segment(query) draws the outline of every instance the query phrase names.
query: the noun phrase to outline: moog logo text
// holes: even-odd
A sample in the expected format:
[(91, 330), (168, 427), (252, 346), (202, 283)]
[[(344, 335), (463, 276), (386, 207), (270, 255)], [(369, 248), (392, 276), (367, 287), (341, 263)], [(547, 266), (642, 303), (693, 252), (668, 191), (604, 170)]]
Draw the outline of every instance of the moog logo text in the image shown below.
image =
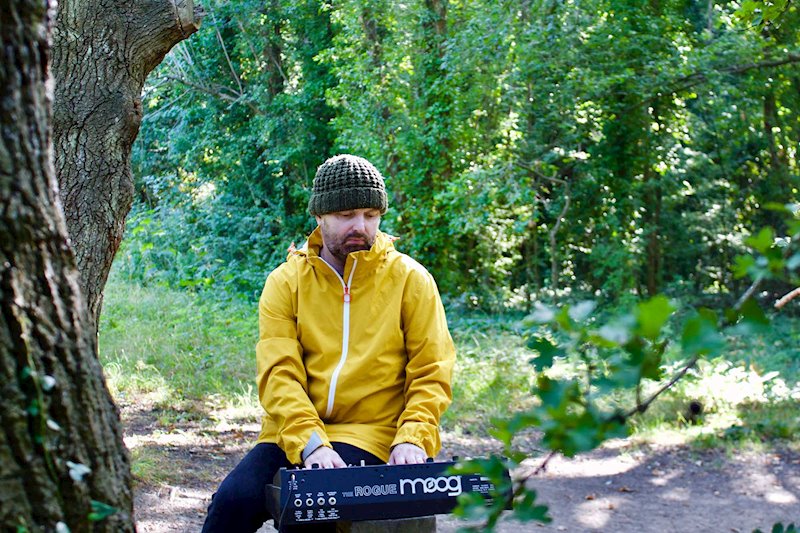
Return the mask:
[(409, 494), (416, 494), (419, 486), (424, 493), (444, 492), (451, 496), (458, 496), (462, 491), (461, 480), (460, 476), (442, 476), (435, 477), (408, 479), (400, 479), (400, 494), (405, 495), (408, 487)]

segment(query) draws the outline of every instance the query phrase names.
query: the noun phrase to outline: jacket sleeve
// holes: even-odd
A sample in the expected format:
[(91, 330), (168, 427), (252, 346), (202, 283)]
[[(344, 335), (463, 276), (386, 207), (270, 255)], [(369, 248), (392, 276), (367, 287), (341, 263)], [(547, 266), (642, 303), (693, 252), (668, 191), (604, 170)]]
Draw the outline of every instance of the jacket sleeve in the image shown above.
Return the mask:
[(444, 309), (435, 282), (430, 274), (421, 268), (410, 273), (402, 305), (402, 317), (407, 357), (405, 388), (405, 408), (398, 421), (398, 430), (392, 446), (402, 443), (412, 443), (424, 449), (428, 457), (434, 457), (440, 451), (439, 423), (440, 417), (452, 400), (451, 382), (452, 372), (455, 361), (455, 348), (448, 329)]
[(256, 348), (258, 393), (262, 406), (278, 427), (278, 444), (285, 452), (289, 461), (294, 464), (301, 464), (303, 450), (312, 440), (322, 445), (331, 446), (316, 410), (308, 396), (307, 374), (303, 362), (303, 349), (297, 337), (296, 301), (296, 287), (292, 287), (292, 279), (280, 268), (268, 275), (259, 303), (259, 339)]

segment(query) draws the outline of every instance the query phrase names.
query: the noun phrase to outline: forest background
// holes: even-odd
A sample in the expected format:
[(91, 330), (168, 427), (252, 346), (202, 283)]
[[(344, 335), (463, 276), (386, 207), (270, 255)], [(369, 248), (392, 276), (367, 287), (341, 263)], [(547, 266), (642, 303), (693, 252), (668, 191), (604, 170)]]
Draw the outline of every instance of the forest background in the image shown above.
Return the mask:
[(664, 293), (721, 307), (740, 294), (749, 280), (734, 277), (734, 258), (746, 251), (745, 237), (769, 225), (781, 232), (781, 218), (764, 207), (771, 202), (786, 204), (797, 200), (800, 121), (797, 33), (800, 13), (790, 9), (778, 25), (750, 28), (734, 17), (735, 2), (690, 1), (506, 2), (271, 1), (210, 2), (203, 31), (177, 47), (151, 77), (142, 102), (146, 115), (133, 153), (137, 197), (120, 266), (131, 278), (177, 286), (218, 288), (254, 301), (268, 272), (283, 260), (292, 241), (299, 245), (315, 223), (305, 209), (315, 169), (326, 157), (347, 151), (371, 159), (386, 176), (391, 208), (381, 227), (400, 238), (398, 246), (431, 269), (449, 302), (464, 309), (529, 309), (533, 301), (577, 294), (616, 303)]
[[(655, 371), (640, 360), (636, 378), (615, 378), (613, 401), (640, 406), (641, 379), (657, 381), (684, 367), (687, 377), (633, 426), (640, 433), (703, 421), (682, 431), (701, 444), (794, 442), (800, 426), (796, 413), (800, 400), (797, 301), (769, 314), (770, 326), (706, 337), (697, 342), (679, 323), (700, 306), (721, 314), (751, 296), (766, 308), (796, 287), (800, 256), (790, 252), (796, 228), (800, 126), (800, 13), (792, 4), (698, 0), (386, 1), (216, 0), (202, 4), (207, 14), (200, 32), (177, 46), (149, 78), (143, 98), (144, 119), (132, 153), (136, 198), (107, 291), (100, 328), (100, 354), (117, 399), (149, 393), (161, 403), (165, 428), (186, 417), (234, 420), (256, 414), (252, 350), (257, 335), (255, 305), (267, 273), (284, 259), (291, 243), (301, 244), (315, 224), (306, 207), (316, 167), (329, 156), (351, 152), (371, 160), (385, 175), (391, 204), (380, 228), (400, 238), (395, 246), (425, 264), (439, 284), (459, 351), (454, 405), (442, 424), (454, 433), (487, 434), (493, 418), (533, 406), (530, 389), (544, 390), (534, 370), (575, 377), (606, 341), (623, 345), (619, 335), (643, 335), (659, 347)], [(549, 443), (567, 454), (590, 448), (616, 433), (597, 419), (590, 425), (594, 433)], [(158, 451), (132, 448), (134, 474), (149, 483), (166, 474)], [(604, 341), (586, 335), (607, 322)], [(780, 6), (780, 17), (769, 21), (767, 6)], [(571, 309), (569, 320), (556, 314), (559, 304)], [(569, 363), (550, 370), (554, 356)], [(781, 261), (764, 265), (776, 249)]]

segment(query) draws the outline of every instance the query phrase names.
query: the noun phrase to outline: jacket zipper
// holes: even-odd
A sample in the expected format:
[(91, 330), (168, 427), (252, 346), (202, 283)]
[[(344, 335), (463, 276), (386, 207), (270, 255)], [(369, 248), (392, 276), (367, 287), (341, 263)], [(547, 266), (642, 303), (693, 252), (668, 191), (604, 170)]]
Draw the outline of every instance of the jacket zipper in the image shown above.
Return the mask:
[(332, 375), (329, 390), (327, 406), (325, 418), (329, 417), (333, 411), (336, 389), (339, 375), (347, 359), (349, 346), (350, 320), (350, 307), (351, 297), (350, 290), (354, 273), (357, 265), (357, 259), (354, 260), (348, 279), (347, 283), (345, 283), (343, 277), (329, 264), (323, 258), (323, 262), (334, 272), (341, 283), (343, 288), (343, 312), (342, 327), (343, 331), (341, 357)]

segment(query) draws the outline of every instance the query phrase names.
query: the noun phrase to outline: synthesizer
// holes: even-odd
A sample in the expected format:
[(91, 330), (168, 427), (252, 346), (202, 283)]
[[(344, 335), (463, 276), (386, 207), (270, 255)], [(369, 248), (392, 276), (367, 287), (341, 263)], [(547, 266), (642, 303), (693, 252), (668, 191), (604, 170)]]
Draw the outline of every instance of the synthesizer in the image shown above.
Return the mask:
[(487, 478), (477, 474), (450, 475), (447, 470), (456, 462), (429, 462), (422, 464), (402, 465), (355, 466), (333, 469), (281, 469), (275, 477), (275, 483), (267, 486), (267, 503), (275, 519), (275, 526), (280, 532), (285, 526), (343, 521), (354, 521), (407, 518), (449, 513), (456, 507), (458, 495), (465, 492), (479, 493), (489, 504), (495, 487)]

